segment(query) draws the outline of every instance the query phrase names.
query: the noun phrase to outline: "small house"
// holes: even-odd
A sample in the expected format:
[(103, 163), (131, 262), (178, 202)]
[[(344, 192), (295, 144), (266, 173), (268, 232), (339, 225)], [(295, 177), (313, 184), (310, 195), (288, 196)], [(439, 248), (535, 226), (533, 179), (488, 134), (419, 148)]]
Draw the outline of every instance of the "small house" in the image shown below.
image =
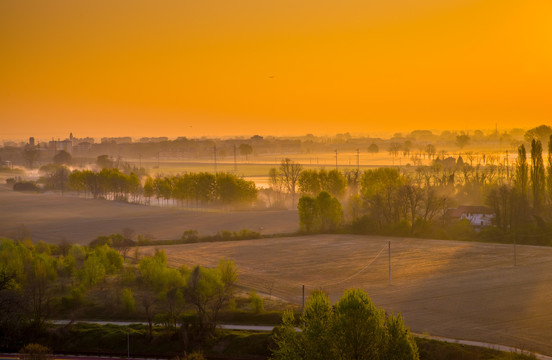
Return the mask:
[(493, 211), (489, 208), (484, 206), (460, 206), (455, 209), (448, 209), (443, 216), (444, 221), (458, 221), (466, 219), (469, 220), (473, 227), (478, 229), (489, 226), (492, 226), (495, 215)]

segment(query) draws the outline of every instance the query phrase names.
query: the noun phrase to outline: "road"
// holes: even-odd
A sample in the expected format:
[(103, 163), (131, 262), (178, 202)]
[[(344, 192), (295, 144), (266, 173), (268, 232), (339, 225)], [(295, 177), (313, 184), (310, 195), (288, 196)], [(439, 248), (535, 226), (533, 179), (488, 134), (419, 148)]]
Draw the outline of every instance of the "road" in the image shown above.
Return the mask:
[[(507, 352), (523, 353), (530, 354), (527, 351), (509, 346), (476, 341), (457, 339), (443, 337), (425, 334), (418, 334), (414, 333), (414, 336), (423, 338), (464, 345), (480, 347)], [(217, 328), (231, 330), (239, 330), (258, 331), (269, 332), (273, 331), (274, 326), (243, 325), (227, 324), (220, 324)], [(146, 322), (133, 322), (111, 321), (88, 321), (92, 323), (102, 325), (110, 324), (124, 326), (128, 326), (134, 324), (148, 325)], [(533, 353), (538, 360), (552, 360), (552, 356), (542, 355), (544, 354)], [(68, 324), (70, 320), (54, 320), (53, 324), (63, 325)], [(0, 356), (0, 360), (5, 359)], [(80, 357), (77, 359), (84, 359)]]

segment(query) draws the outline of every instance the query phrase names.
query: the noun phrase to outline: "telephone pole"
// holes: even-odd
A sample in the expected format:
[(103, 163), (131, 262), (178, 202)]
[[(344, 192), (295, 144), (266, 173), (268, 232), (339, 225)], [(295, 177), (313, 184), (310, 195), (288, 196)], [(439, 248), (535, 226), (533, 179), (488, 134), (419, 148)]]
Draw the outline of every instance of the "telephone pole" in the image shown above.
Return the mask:
[(391, 252), (390, 241), (388, 241), (388, 250), (389, 266), (389, 286), (391, 286)]
[(236, 155), (236, 146), (235, 144), (233, 148), (234, 154), (234, 171), (237, 172), (237, 162), (236, 158), (237, 160)]
[(214, 145), (214, 169), (216, 175), (217, 172), (217, 156), (216, 145)]
[(357, 173), (359, 173), (359, 149), (357, 149)]
[(507, 176), (508, 184), (510, 180), (509, 173), (509, 157), (508, 150), (506, 150), (506, 164)]
[(302, 288), (302, 310), (304, 313), (305, 303), (305, 286), (303, 283)]
[(338, 170), (338, 152), (336, 148), (335, 153), (335, 158), (336, 170)]
[(516, 247), (517, 239), (516, 241), (517, 235), (517, 231), (514, 231), (514, 235), (513, 233), (514, 239), (514, 266), (517, 266), (517, 252)]

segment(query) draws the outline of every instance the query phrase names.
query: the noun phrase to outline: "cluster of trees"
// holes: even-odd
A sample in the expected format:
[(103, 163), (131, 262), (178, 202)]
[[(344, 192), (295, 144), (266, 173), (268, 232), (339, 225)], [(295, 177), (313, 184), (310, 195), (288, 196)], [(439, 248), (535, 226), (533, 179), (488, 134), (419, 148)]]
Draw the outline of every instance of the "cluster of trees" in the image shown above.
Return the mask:
[[(193, 347), (213, 335), (218, 319), (219, 311), (232, 299), (237, 272), (233, 262), (224, 260), (214, 268), (195, 267), (190, 270), (184, 266), (177, 269), (168, 267), (166, 255), (163, 251), (157, 251), (154, 255), (126, 261), (120, 253), (110, 246), (114, 238), (97, 240), (90, 246), (72, 245), (64, 242), (59, 245), (50, 245), (40, 242), (34, 245), (30, 240), (16, 241), (4, 238), (0, 240), (0, 349), (17, 349), (30, 340), (38, 338), (47, 331), (46, 320), (53, 316), (72, 316), (88, 306), (104, 306), (103, 312), (135, 313), (141, 308), (149, 324), (150, 336), (154, 322), (164, 324), (175, 331), (180, 331), (187, 345)], [(97, 295), (88, 295), (101, 292), (105, 304), (97, 303)]]
[(218, 173), (214, 174), (205, 172), (170, 176), (159, 176), (155, 178), (147, 177), (143, 186), (139, 177), (135, 172), (125, 173), (116, 168), (104, 168), (100, 171), (84, 170), (76, 170), (72, 172), (63, 165), (50, 164), (42, 166), (40, 170), (43, 175), (40, 180), (45, 189), (59, 190), (64, 191), (70, 189), (80, 192), (84, 192), (85, 196), (121, 201), (150, 204), (152, 196), (156, 198), (159, 203), (173, 201), (183, 206), (185, 202), (189, 206), (193, 204), (197, 205), (218, 204), (226, 205), (231, 204), (250, 204), (255, 202), (257, 198), (257, 189), (254, 182), (245, 180), (235, 175), (228, 173)]
[(298, 211), (300, 219), (300, 223), (302, 230), (309, 232), (314, 232), (335, 231), (341, 224), (343, 220), (343, 209), (340, 203), (336, 198), (332, 196), (326, 191), (322, 191), (315, 198), (305, 195), (299, 199), (298, 207)]
[(129, 201), (129, 198), (135, 201), (139, 198), (142, 190), (141, 183), (139, 178), (135, 173), (125, 174), (115, 168), (105, 168), (98, 172), (87, 170), (74, 170), (68, 177), (68, 184), (73, 190), (82, 191), (86, 194), (90, 194), (94, 198), (103, 198), (122, 201)]
[(320, 170), (306, 170), (302, 171), (298, 179), (298, 184), (300, 192), (314, 197), (322, 191), (325, 191), (337, 197), (342, 197), (345, 193), (347, 185), (347, 179), (344, 174), (337, 170), (326, 171), (324, 168)]
[[(272, 351), (274, 359), (291, 360), (326, 359), (350, 359), (415, 360), (419, 359), (418, 349), (413, 336), (400, 315), (394, 315), (386, 316), (385, 311), (375, 306), (367, 294), (359, 289), (351, 289), (346, 291), (338, 302), (333, 307), (328, 296), (321, 291), (314, 291), (310, 296), (307, 302), (303, 313), (297, 323), (292, 312), (284, 312), (282, 325), (278, 327), (274, 335), (275, 347)], [(297, 324), (301, 332), (296, 331)]]
[(417, 226), (422, 226), (433, 220), (444, 212), (449, 204), (449, 198), (441, 193), (436, 187), (429, 184), (417, 184), (409, 177), (400, 173), (397, 169), (385, 168), (380, 168), (373, 170), (367, 170), (361, 175), (360, 196), (356, 197), (350, 206), (357, 207), (357, 211), (353, 214), (353, 221), (359, 221), (358, 215), (363, 214), (363, 226), (370, 226), (372, 230), (379, 231), (391, 228), (401, 224), (410, 227), (411, 233), (415, 232)]
[(191, 173), (169, 177), (160, 177), (154, 178), (148, 177), (143, 188), (143, 194), (148, 204), (152, 196), (156, 197), (158, 201), (163, 200), (167, 202), (172, 199), (183, 206), (185, 202), (189, 207), (192, 204), (198, 205), (215, 204), (221, 204), (226, 205), (239, 203), (250, 204), (257, 200), (257, 189), (254, 182), (245, 180), (235, 175), (228, 173), (217, 173), (215, 174), (204, 172), (198, 173)]
[[(325, 205), (328, 213), (337, 214), (335, 201), (343, 202), (346, 217), (352, 225), (353, 231), (384, 234), (426, 236), (443, 238), (485, 236), (490, 240), (501, 241), (511, 240), (515, 236), (536, 244), (548, 244), (547, 236), (552, 232), (552, 137), (548, 143), (548, 154), (544, 160), (542, 142), (536, 138), (531, 141), (529, 155), (524, 144), (519, 145), (516, 163), (498, 163), (494, 156), (486, 156), (484, 163), (473, 164), (473, 158), (468, 155), (466, 161), (460, 155), (457, 159), (450, 157), (438, 157), (428, 166), (393, 168), (380, 168), (363, 172), (349, 171), (301, 170), (296, 178), (301, 195), (298, 208), (302, 228), (307, 231), (329, 231), (336, 230), (338, 222), (322, 218), (320, 207)], [(490, 206), (495, 214), (495, 227), (484, 230), (481, 235), (477, 235), (469, 223), (459, 224), (446, 223), (441, 219), (447, 209), (459, 205), (484, 205)], [(316, 205), (315, 197), (327, 191), (336, 197), (334, 201)]]
[(523, 144), (519, 146), (515, 170), (514, 183), (496, 184), (487, 188), (486, 204), (492, 208), (495, 214), (495, 221), (497, 229), (500, 233), (509, 235), (513, 237), (532, 237), (532, 243), (549, 245), (552, 228), (552, 135), (549, 137), (546, 167), (543, 158), (543, 149), (541, 141), (537, 139), (531, 140), (530, 164), (527, 160), (527, 152)]

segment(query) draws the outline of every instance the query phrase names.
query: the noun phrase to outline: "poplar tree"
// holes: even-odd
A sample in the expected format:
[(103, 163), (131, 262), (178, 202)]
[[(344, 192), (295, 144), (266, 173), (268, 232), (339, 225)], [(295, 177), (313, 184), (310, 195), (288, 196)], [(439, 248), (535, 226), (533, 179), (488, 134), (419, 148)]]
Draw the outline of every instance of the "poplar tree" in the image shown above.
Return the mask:
[(535, 211), (539, 211), (542, 207), (545, 195), (545, 172), (543, 160), (542, 155), (542, 145), (540, 140), (533, 139), (531, 143), (531, 181), (533, 200), (533, 207)]
[(528, 175), (528, 167), (527, 163), (525, 145), (521, 144), (518, 149), (518, 155), (516, 163), (516, 172), (515, 183), (516, 187), (521, 195), (522, 199), (527, 199)]
[(548, 199), (548, 204), (551, 208), (552, 206), (552, 136), (551, 134), (549, 139), (548, 146), (548, 164), (547, 171), (546, 186), (548, 194), (547, 201)]

